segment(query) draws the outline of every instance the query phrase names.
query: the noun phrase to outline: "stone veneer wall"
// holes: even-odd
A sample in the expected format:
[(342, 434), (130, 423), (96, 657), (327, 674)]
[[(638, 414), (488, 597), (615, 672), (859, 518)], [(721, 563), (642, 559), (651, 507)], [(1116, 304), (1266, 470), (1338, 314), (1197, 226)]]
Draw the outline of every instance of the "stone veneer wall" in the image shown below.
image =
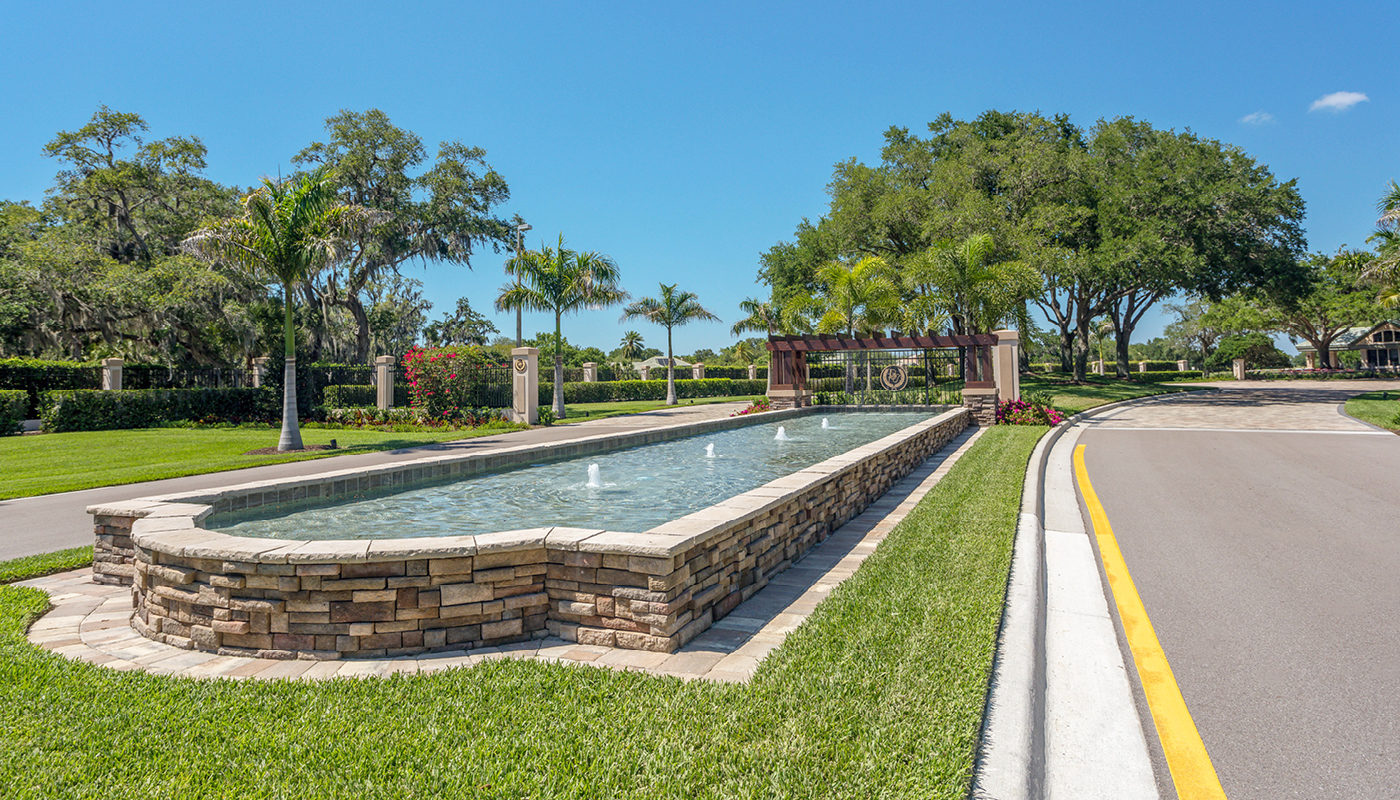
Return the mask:
[(134, 550), (131, 540), (131, 528), (135, 518), (125, 516), (94, 515), (94, 533), (93, 578), (96, 583), (115, 585), (128, 585), (132, 583), (133, 573)]
[(148, 637), (181, 647), (230, 654), (288, 658), (381, 656), (492, 645), (552, 634), (580, 642), (670, 652), (703, 631), (878, 497), (968, 425), (969, 413), (958, 409), (641, 534), (560, 528), (512, 531), (466, 537), (299, 542), (233, 537), (195, 527), (211, 507), (176, 503), (148, 509), (142, 518), (98, 514), (99, 529), (127, 530), (133, 550), (134, 627)]
[(964, 405), (970, 412), (975, 422), (979, 425), (987, 426), (996, 424), (998, 397), (996, 390), (985, 391), (969, 390), (964, 389), (963, 394)]

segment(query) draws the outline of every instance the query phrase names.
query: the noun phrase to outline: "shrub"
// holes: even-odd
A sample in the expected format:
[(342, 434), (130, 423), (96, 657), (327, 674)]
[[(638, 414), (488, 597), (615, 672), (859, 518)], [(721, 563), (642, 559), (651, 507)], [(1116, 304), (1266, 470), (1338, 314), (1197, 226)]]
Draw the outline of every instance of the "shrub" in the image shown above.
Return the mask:
[(771, 402), (767, 397), (763, 397), (754, 401), (747, 407), (731, 414), (730, 416), (738, 416), (764, 412), (772, 410)]
[[(509, 384), (510, 379), (482, 348), (477, 346), (452, 346), (433, 348), (411, 348), (404, 356), (402, 362), (408, 383), (410, 405), (434, 418), (449, 418), (471, 408), (486, 406), (502, 406), (500, 383)], [(505, 404), (509, 403), (509, 391), (504, 393)]]
[(28, 392), (24, 390), (0, 390), (0, 436), (11, 435), (20, 433), (22, 429), (22, 423), (27, 417), (30, 401)]
[(143, 428), (178, 421), (215, 421), (237, 423), (249, 421), (270, 422), (276, 417), (276, 409), (269, 401), (277, 399), (262, 389), (228, 388), (206, 389), (166, 389), (115, 391), (87, 390), (60, 390), (42, 393), (40, 404), (40, 416), (43, 431), (51, 432)]
[(1147, 361), (1145, 362), (1136, 362), (1133, 367), (1134, 370), (1138, 369), (1137, 363), (1146, 363), (1146, 371), (1150, 372), (1155, 371), (1176, 371), (1177, 367), (1177, 362), (1173, 361)]
[(1004, 401), (998, 404), (997, 413), (997, 423), (1013, 425), (1057, 425), (1064, 421), (1065, 417), (1062, 413), (1047, 405), (1032, 402), (1026, 399)]
[[(569, 382), (564, 384), (565, 403), (585, 403), (652, 400), (664, 400), (666, 396), (666, 381), (652, 379), (585, 383), (581, 382)], [(676, 379), (677, 397), (682, 399), (726, 396), (756, 395), (765, 393), (767, 389), (766, 380), (739, 380), (727, 378), (707, 378), (703, 379)], [(553, 403), (553, 384), (541, 383), (539, 387), (539, 402), (542, 407)]]
[[(370, 385), (347, 384), (327, 385), (322, 392), (322, 403), (327, 409), (348, 408), (370, 408), (377, 407), (377, 387)], [(412, 406), (410, 388), (406, 383), (396, 381), (394, 387), (393, 407), (399, 408)]]
[[(748, 380), (748, 365), (720, 365), (712, 366), (706, 365), (705, 372), (707, 378), (728, 378), (744, 380)], [(766, 380), (768, 367), (764, 366), (756, 366), (756, 378)]]
[(0, 390), (25, 390), (27, 397), (23, 420), (38, 417), (39, 396), (43, 391), (69, 389), (101, 389), (101, 367), (95, 364), (65, 361), (54, 361), (20, 358), (0, 359)]
[[(1151, 383), (1177, 381), (1199, 380), (1208, 377), (1200, 371), (1180, 371), (1172, 369), (1164, 371), (1133, 372), (1129, 374), (1129, 379), (1134, 381)], [(1216, 370), (1210, 374), (1209, 379), (1227, 379), (1231, 376), (1229, 370)]]

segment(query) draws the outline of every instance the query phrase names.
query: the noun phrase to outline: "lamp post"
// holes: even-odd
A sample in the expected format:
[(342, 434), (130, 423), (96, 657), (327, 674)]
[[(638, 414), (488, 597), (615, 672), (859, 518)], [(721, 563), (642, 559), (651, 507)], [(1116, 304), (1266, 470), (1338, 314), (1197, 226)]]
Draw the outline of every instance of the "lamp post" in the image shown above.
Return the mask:
[[(523, 233), (532, 229), (532, 226), (522, 221), (515, 226), (517, 233), (517, 259), (523, 258)], [(522, 332), (522, 308), (517, 304), (516, 315), (516, 336), (515, 345), (517, 348), (522, 346), (523, 339)], [(516, 275), (516, 288), (520, 288), (521, 284), (519, 268), (519, 264), (517, 264)]]

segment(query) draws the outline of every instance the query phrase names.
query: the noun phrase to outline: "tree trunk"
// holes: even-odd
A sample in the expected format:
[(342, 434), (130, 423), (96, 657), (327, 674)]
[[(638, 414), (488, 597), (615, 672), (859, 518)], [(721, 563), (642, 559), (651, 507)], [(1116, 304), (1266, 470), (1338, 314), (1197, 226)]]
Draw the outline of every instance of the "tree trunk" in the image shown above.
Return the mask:
[(339, 304), (350, 312), (356, 324), (356, 342), (353, 363), (360, 364), (372, 363), (370, 359), (370, 329), (368, 317), (361, 300), (357, 294), (346, 296)]
[(299, 428), (296, 385), (297, 377), (291, 296), (290, 286), (286, 286), (285, 295), (287, 301), (284, 305), (284, 380), (282, 424), (278, 445), (278, 451), (300, 450), (304, 448)]
[(553, 356), (554, 368), (554, 409), (556, 419), (562, 420), (566, 416), (565, 411), (562, 356), (561, 347), (562, 338), (561, 329), (561, 314), (556, 311), (556, 322), (555, 339), (553, 345), (554, 352)]
[(1128, 335), (1120, 333), (1115, 343), (1116, 367), (1117, 376), (1121, 378), (1126, 378), (1130, 376), (1129, 363), (1130, 358), (1129, 353), (1129, 343)]
[(674, 406), (678, 404), (678, 400), (675, 387), (674, 366), (674, 361), (672, 341), (672, 328), (667, 326), (667, 394), (666, 405)]

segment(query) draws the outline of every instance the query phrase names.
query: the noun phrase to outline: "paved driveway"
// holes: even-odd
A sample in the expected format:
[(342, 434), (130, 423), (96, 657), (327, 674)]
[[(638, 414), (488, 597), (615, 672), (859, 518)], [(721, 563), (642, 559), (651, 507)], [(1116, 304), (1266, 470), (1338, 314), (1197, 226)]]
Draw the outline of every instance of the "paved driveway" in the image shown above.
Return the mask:
[[(1400, 438), (1341, 415), (1339, 405), (1348, 396), (1377, 388), (1373, 382), (1300, 383), (1233, 384), (1218, 392), (1168, 397), (1105, 416), (1082, 434), (1087, 468), (1186, 702), (1229, 798), (1400, 798), (1400, 576)], [(1156, 767), (1166, 797), (1175, 796), (1160, 755)]]

